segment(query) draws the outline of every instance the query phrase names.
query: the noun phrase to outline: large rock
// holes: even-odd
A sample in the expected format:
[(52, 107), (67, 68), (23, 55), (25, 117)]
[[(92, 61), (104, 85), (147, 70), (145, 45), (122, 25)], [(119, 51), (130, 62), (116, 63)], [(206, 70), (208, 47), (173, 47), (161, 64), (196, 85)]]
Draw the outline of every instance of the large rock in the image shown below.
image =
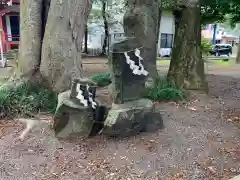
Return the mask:
[(137, 100), (128, 102), (121, 104), (113, 104), (112, 108), (109, 112), (104, 124), (105, 126), (103, 132), (103, 134), (111, 136), (123, 136), (121, 137), (135, 135), (142, 131), (152, 131), (153, 127), (155, 127), (159, 124), (162, 124), (162, 120), (159, 114), (154, 113), (154, 106), (151, 100), (145, 99), (139, 99), (141, 100)]
[(55, 135), (58, 137), (65, 138), (71, 136), (89, 136), (91, 132), (93, 125), (94, 118), (93, 109), (83, 106), (80, 104), (76, 103), (70, 99), (70, 91), (65, 91), (67, 92), (60, 93), (58, 97), (58, 102), (59, 102), (54, 118), (54, 125)]
[(96, 91), (96, 86), (94, 82), (87, 78), (82, 78), (73, 80), (71, 90), (64, 92), (59, 94), (58, 99), (58, 106), (55, 113), (54, 120), (54, 128), (56, 136), (64, 138), (72, 136), (93, 136), (97, 134), (103, 127), (103, 123), (107, 112), (107, 108), (105, 104), (100, 101), (95, 99)]

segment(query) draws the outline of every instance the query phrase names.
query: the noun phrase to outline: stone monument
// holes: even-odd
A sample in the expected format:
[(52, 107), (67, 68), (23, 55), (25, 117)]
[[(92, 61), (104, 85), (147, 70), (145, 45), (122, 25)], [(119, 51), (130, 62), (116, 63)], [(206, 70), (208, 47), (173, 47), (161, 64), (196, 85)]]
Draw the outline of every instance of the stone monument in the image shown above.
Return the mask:
[(104, 123), (103, 133), (107, 135), (114, 136), (127, 136), (134, 135), (146, 129), (149, 125), (150, 120), (156, 122), (162, 123), (162, 119), (158, 114), (154, 112), (154, 106), (152, 101), (148, 99), (142, 97), (145, 86), (145, 82), (149, 74), (149, 73), (145, 68), (144, 54), (140, 53), (144, 51), (144, 46), (138, 42), (136, 38), (131, 37), (114, 44), (111, 49), (109, 59), (109, 66), (111, 74), (112, 82), (111, 86), (112, 90), (113, 104)]
[(84, 136), (88, 137), (89, 136), (94, 135), (101, 129), (102, 129), (104, 118), (106, 111), (106, 107), (102, 106), (100, 102), (95, 99), (96, 89), (96, 84), (90, 80), (85, 78), (80, 79), (75, 79), (72, 83), (71, 90), (58, 94), (58, 105), (55, 113), (54, 120), (54, 125), (55, 135), (62, 138), (66, 137), (75, 136)]

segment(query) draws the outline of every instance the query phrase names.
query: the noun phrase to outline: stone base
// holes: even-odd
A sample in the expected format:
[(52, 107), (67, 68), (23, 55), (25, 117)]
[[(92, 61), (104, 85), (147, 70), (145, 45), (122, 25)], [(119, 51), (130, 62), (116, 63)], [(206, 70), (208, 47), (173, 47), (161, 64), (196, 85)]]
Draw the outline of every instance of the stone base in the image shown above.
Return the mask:
[(112, 108), (109, 112), (104, 124), (103, 134), (110, 136), (118, 136), (123, 137), (136, 135), (142, 131), (153, 131), (154, 127), (156, 127), (157, 122), (161, 122), (159, 123), (162, 124), (162, 120), (159, 114), (154, 113), (154, 106), (151, 100), (147, 99), (142, 99), (120, 104), (113, 104)]
[(69, 98), (70, 96), (70, 91), (65, 91), (67, 92), (60, 93), (58, 97), (58, 105), (54, 118), (54, 123), (53, 127), (55, 132), (55, 135), (58, 137), (64, 138), (72, 136), (86, 136), (86, 137), (90, 135), (93, 126), (94, 120), (94, 114), (92, 109), (88, 107), (85, 107), (79, 104), (75, 103)]

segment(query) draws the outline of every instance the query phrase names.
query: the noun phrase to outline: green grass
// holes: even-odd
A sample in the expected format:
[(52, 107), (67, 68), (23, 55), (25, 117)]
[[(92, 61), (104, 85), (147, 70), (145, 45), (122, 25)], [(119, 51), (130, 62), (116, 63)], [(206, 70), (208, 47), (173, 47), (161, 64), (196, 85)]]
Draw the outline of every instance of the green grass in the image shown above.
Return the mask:
[(101, 73), (93, 75), (91, 78), (99, 87), (103, 87), (109, 85), (111, 82), (110, 73), (108, 72), (103, 72), (105, 73)]
[(147, 89), (146, 90), (145, 96), (150, 99), (154, 101), (181, 101), (185, 99), (186, 98), (186, 94), (185, 90), (174, 85), (170, 83), (166, 80), (166, 78), (159, 78), (155, 80), (154, 83), (153, 87), (151, 87)]
[(168, 65), (170, 62), (170, 56), (169, 59), (162, 59), (159, 57), (157, 57), (157, 65)]
[(5, 86), (3, 84), (0, 88), (0, 108), (1, 118), (6, 117), (27, 116), (31, 116), (31, 114), (35, 114), (39, 112), (40, 111), (46, 111), (44, 112), (54, 113), (57, 105), (57, 96), (58, 95), (53, 92), (43, 88), (37, 85), (29, 83), (25, 83), (15, 88), (8, 88)]

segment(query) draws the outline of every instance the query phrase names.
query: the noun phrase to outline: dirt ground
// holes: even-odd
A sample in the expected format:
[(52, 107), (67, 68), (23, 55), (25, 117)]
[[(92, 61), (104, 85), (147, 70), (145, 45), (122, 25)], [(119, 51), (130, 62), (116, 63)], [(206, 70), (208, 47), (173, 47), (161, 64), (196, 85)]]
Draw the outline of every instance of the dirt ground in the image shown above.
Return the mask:
[[(59, 180), (63, 179), (68, 180), (116, 180), (120, 179), (127, 180), (161, 180), (226, 180), (240, 173), (240, 109), (239, 109), (240, 97), (240, 67), (234, 66), (230, 67), (209, 67), (208, 72), (207, 79), (209, 83), (209, 94), (194, 93), (191, 101), (185, 104), (167, 103), (159, 102), (157, 106), (159, 113), (161, 113), (165, 128), (153, 133), (142, 133), (135, 137), (120, 139), (111, 139), (103, 136), (99, 136), (89, 139), (83, 139), (59, 140), (54, 137), (53, 133), (48, 127), (44, 126), (40, 129), (36, 129), (31, 132), (23, 142), (13, 140), (19, 135), (23, 126), (16, 121), (0, 121), (0, 128), (1, 135), (0, 142), (0, 180)], [(85, 75), (89, 75), (99, 72), (103, 72), (107, 70), (107, 65), (104, 60), (95, 62), (85, 60), (84, 65), (84, 69)], [(160, 71), (166, 71), (166, 68), (160, 66)]]

